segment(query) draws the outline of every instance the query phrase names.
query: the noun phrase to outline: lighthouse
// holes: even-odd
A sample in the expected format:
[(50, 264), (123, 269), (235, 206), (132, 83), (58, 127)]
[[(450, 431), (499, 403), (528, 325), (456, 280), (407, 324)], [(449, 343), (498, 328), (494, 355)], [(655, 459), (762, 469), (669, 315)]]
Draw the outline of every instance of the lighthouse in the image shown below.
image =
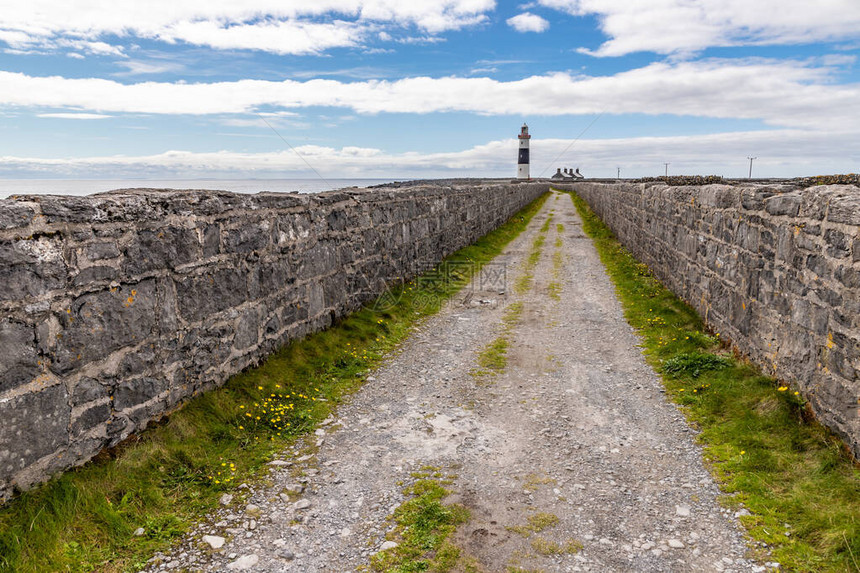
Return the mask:
[(521, 132), (518, 137), (519, 141), (518, 164), (517, 179), (530, 179), (529, 168), (529, 144), (530, 136), (528, 133), (528, 126), (524, 123), (521, 129)]

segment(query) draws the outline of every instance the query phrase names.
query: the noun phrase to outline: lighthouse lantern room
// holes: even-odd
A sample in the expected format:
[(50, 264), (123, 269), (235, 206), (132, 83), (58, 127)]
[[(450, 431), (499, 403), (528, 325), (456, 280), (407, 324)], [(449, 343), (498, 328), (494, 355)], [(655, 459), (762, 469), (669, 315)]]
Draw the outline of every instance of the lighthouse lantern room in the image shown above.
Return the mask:
[(529, 144), (530, 136), (528, 132), (528, 126), (524, 123), (521, 129), (521, 132), (518, 137), (519, 141), (518, 164), (517, 179), (530, 179), (529, 168)]

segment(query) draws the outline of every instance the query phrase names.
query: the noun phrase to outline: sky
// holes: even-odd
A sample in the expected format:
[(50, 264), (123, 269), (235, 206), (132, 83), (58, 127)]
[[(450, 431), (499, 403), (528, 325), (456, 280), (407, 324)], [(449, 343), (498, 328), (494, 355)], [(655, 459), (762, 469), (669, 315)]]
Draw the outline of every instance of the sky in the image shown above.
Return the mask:
[(558, 167), (578, 168), (588, 177), (632, 177), (689, 174), (747, 177), (752, 159), (753, 177), (791, 177), (860, 171), (860, 0), (537, 0), (524, 3), (487, 0), (93, 0), (0, 0), (0, 178), (355, 178), (512, 177), (516, 175), (517, 135), (524, 121), (530, 126), (532, 177), (551, 176)]

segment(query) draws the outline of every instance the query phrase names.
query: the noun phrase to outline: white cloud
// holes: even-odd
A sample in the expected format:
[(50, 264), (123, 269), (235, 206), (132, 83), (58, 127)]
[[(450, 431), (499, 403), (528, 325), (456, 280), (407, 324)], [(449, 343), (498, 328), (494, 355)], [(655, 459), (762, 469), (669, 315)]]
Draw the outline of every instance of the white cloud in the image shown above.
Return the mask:
[(860, 129), (860, 84), (838, 84), (831, 82), (831, 69), (814, 67), (808, 62), (761, 60), (710, 60), (695, 62), (659, 63), (609, 76), (591, 76), (557, 73), (504, 82), (484, 77), (415, 77), (392, 81), (376, 80), (345, 82), (328, 79), (270, 81), (254, 80), (208, 83), (145, 82), (130, 84), (92, 78), (33, 77), (18, 73), (0, 72), (0, 108), (65, 108), (103, 113), (138, 113), (203, 115), (252, 113), (259, 109), (291, 110), (312, 106), (344, 108), (363, 114), (394, 113), (468, 112), (487, 115), (641, 114), (756, 119), (778, 126), (841, 130)]
[(391, 35), (381, 35), (383, 25), (392, 28), (413, 28), (430, 35), (480, 24), (487, 21), (487, 13), (495, 9), (495, 0), (439, 0), (432, 2), (404, 2), (400, 0), (317, 0), (310, 2), (271, 0), (249, 0), (241, 3), (230, 0), (147, 0), (98, 0), (58, 3), (54, 0), (29, 0), (25, 2), (6, 2), (0, 13), (0, 40), (15, 50), (59, 50), (81, 43), (89, 54), (121, 55), (121, 48), (105, 44), (102, 40), (111, 36), (161, 40), (167, 42), (181, 42), (221, 49), (251, 49), (283, 54), (302, 54), (317, 53), (331, 48), (357, 46), (371, 35), (382, 41), (390, 41)]
[(172, 43), (178, 41), (222, 50), (229, 49), (242, 49), (261, 50), (278, 54), (291, 54), (298, 55), (319, 53), (332, 48), (353, 47), (359, 45), (372, 30), (373, 26), (363, 25), (338, 20), (328, 23), (321, 23), (290, 21), (271, 22), (258, 22), (226, 26), (214, 21), (191, 21), (181, 22), (167, 27), (158, 33), (158, 38)]
[(431, 44), (444, 42), (445, 40), (436, 36), (422, 36), (418, 37), (410, 36), (398, 38), (394, 41), (401, 44)]
[(37, 114), (37, 117), (43, 118), (64, 119), (86, 120), (101, 119), (109, 118), (114, 116), (101, 114), (83, 113), (65, 113), (61, 112), (59, 113), (45, 113)]
[(176, 62), (160, 61), (123, 60), (116, 63), (120, 66), (124, 67), (128, 71), (120, 72), (113, 75), (120, 76), (144, 75), (149, 74), (159, 74), (167, 72), (179, 72), (185, 69), (184, 65)]
[(528, 12), (524, 12), (516, 16), (507, 19), (506, 23), (517, 31), (522, 33), (529, 32), (534, 32), (539, 33), (549, 29), (550, 23), (540, 16)]
[[(305, 160), (325, 177), (442, 177), (446, 176), (497, 177), (514, 176), (517, 144), (515, 139), (506, 139), (475, 146), (464, 150), (440, 153), (388, 153), (376, 148), (344, 147), (340, 149), (315, 145), (304, 145), (296, 148), (304, 160), (291, 150), (263, 153), (170, 151), (151, 156), (113, 156), (58, 159), (0, 157), (0, 175), (11, 177), (21, 174), (95, 178), (100, 177), (256, 177), (311, 176)], [(536, 138), (532, 140), (532, 175), (549, 177), (559, 167), (579, 168), (588, 177), (614, 177), (619, 165), (625, 178), (663, 174), (663, 162), (670, 162), (670, 174), (714, 174), (729, 177), (745, 177), (748, 169), (747, 155), (756, 154), (755, 175), (763, 177), (787, 177), (851, 171), (860, 159), (860, 150), (853, 134), (830, 134), (805, 130), (776, 130), (687, 136), (580, 140)]]
[(576, 16), (593, 15), (598, 17), (601, 29), (610, 39), (594, 51), (581, 50), (597, 56), (619, 56), (638, 51), (651, 51), (663, 54), (697, 51), (714, 46), (799, 44), (822, 41), (834, 41), (857, 38), (860, 27), (860, 3), (856, 0), (756, 0), (752, 2), (745, 0), (652, 0), (645, 2), (632, 2), (628, 0), (537, 0), (542, 6), (564, 11)]

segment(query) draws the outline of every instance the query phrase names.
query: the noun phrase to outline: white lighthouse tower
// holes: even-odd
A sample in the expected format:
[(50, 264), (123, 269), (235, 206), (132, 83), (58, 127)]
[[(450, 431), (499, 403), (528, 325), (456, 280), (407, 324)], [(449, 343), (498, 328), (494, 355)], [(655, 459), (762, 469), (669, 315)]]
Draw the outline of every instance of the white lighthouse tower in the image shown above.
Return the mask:
[(524, 123), (521, 129), (521, 133), (518, 135), (519, 143), (518, 162), (517, 179), (530, 179), (529, 168), (529, 144), (530, 136), (528, 132), (528, 126)]

